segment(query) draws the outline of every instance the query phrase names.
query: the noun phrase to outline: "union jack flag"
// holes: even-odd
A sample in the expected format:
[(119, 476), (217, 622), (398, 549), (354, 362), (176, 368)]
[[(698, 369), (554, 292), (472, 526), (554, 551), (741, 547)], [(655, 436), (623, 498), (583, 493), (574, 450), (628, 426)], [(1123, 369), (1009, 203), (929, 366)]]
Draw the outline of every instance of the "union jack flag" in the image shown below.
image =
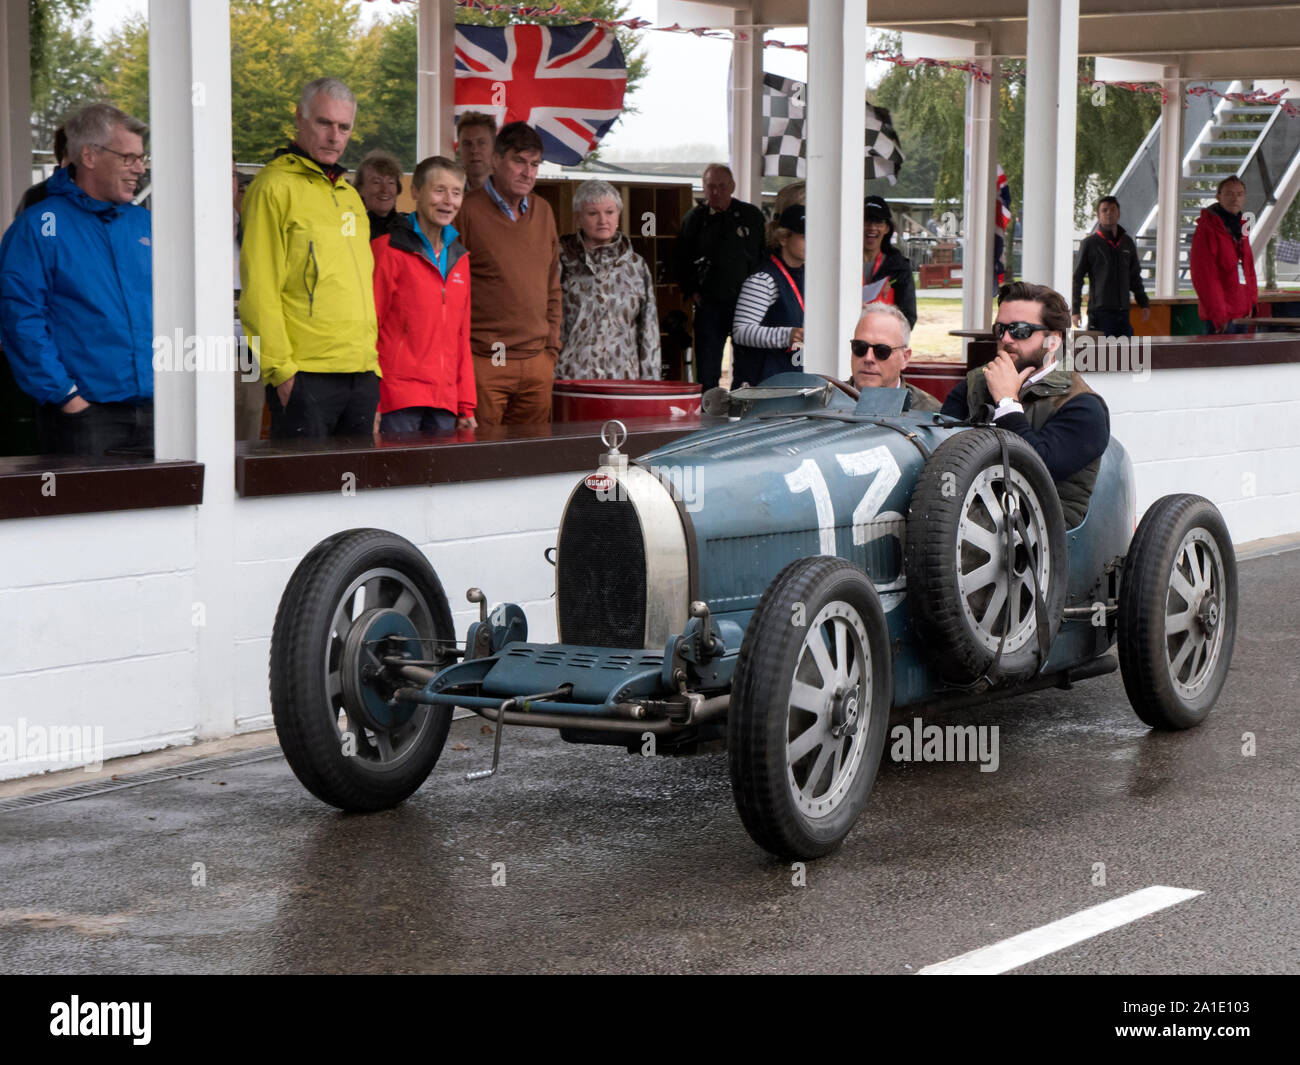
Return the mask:
[(593, 25), (559, 26), (515, 25), (504, 27), (457, 25), (455, 35), (455, 113), (473, 110), (490, 113), (499, 125), (523, 120), (542, 137), (545, 160), (565, 165), (576, 165), (590, 152), (621, 114), (627, 77), (625, 58), (613, 33)]
[(1005, 230), (1011, 222), (1011, 212), (1012, 198), (1007, 177), (1000, 163), (997, 172), (997, 201), (996, 205), (997, 211), (995, 222), (998, 229)]

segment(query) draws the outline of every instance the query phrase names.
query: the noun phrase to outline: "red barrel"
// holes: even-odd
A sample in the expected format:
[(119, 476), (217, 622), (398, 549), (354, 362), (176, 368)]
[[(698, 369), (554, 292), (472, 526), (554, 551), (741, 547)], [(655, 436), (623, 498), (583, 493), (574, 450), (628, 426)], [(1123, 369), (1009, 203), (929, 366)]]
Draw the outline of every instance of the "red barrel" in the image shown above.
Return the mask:
[(558, 379), (553, 383), (553, 422), (599, 421), (642, 417), (699, 419), (701, 408), (701, 385), (686, 382), (650, 380)]

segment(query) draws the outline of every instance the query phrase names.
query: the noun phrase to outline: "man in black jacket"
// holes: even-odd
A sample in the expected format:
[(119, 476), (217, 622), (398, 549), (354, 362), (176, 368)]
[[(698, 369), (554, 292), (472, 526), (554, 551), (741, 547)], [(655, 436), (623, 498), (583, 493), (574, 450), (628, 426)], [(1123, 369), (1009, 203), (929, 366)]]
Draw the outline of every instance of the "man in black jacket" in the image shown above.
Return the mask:
[(678, 283), (688, 300), (694, 303), (694, 350), (698, 381), (705, 392), (719, 384), (724, 343), (731, 329), (740, 288), (745, 279), (757, 270), (763, 258), (765, 219), (757, 206), (732, 198), (736, 185), (729, 167), (712, 163), (703, 173), (704, 203), (693, 207), (682, 219), (676, 250), (675, 266)]
[(1133, 240), (1119, 224), (1120, 206), (1115, 196), (1105, 196), (1097, 204), (1098, 223), (1094, 232), (1082, 241), (1073, 278), (1072, 319), (1076, 328), (1080, 323), (1083, 281), (1086, 277), (1089, 283), (1088, 328), (1111, 336), (1133, 336), (1129, 313), (1129, 294), (1131, 290), (1142, 312), (1143, 322), (1149, 319), (1149, 300), (1144, 289), (1136, 246)]

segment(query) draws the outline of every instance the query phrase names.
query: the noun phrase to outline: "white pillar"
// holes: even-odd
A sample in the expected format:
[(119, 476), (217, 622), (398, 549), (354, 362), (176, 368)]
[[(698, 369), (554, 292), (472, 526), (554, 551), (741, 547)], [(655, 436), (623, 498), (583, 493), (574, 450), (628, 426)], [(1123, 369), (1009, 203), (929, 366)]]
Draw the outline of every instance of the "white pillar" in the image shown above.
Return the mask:
[(745, 34), (746, 40), (736, 40), (733, 45), (731, 108), (732, 149), (733, 157), (730, 161), (737, 185), (736, 196), (741, 200), (761, 206), (762, 188), (762, 130), (763, 28), (750, 25), (753, 16), (748, 9), (735, 9), (734, 16), (737, 32)]
[(417, 162), (434, 154), (453, 156), (454, 132), (454, 34), (455, 0), (421, 0), (417, 17)]
[(1156, 229), (1156, 296), (1164, 298), (1176, 296), (1178, 291), (1180, 206), (1181, 202), (1181, 174), (1183, 153), (1183, 99), (1178, 65), (1164, 67), (1163, 87), (1166, 95), (1161, 112)]
[(29, 117), (31, 112), (27, 0), (0, 0), (0, 90), (0, 231), (7, 227), (19, 200), (32, 181), (32, 143)]
[(1028, 0), (1027, 61), (1024, 170), (1024, 208), (1022, 216), (1023, 280), (1050, 285), (1068, 299), (1071, 281), (1076, 121), (1079, 0)]
[[(978, 64), (990, 74), (990, 82), (983, 82), (972, 75), (968, 76), (966, 99), (965, 176), (963, 215), (964, 231), (962, 282), (962, 329), (984, 329), (990, 325), (991, 306), (996, 287), (996, 278), (992, 267), (997, 205), (998, 112), (1000, 65), (996, 59), (987, 58), (988, 46), (981, 44), (977, 46)], [(1006, 253), (1009, 262), (1010, 233)]]
[(809, 6), (807, 210), (806, 219), (808, 258), (806, 269), (805, 371), (846, 378), (849, 371), (848, 343), (861, 306), (866, 20), (867, 0), (821, 0)]
[[(192, 337), (211, 353), (233, 334), (233, 238), (230, 41), (228, 0), (150, 0), (150, 149), (153, 159), (152, 224), (155, 334), (161, 338)], [(156, 453), (159, 460), (194, 459), (204, 464), (204, 501), (195, 511), (196, 541), (193, 614), (197, 659), (199, 710), (196, 725), (199, 736), (225, 735), (234, 731), (233, 675), (235, 671), (234, 460), (234, 369), (230, 366), (209, 366), (194, 372), (155, 372)]]

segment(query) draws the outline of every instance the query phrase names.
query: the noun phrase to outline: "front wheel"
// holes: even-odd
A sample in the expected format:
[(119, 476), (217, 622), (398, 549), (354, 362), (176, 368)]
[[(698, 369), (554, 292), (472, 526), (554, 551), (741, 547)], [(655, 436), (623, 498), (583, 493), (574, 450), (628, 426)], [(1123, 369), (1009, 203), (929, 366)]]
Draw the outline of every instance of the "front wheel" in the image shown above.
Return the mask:
[(398, 535), (375, 529), (358, 529), (336, 534), (316, 546), (299, 564), (284, 591), (274, 624), (270, 656), (270, 689), (274, 722), (286, 760), (304, 786), (323, 801), (347, 811), (376, 811), (401, 803), (423, 783), (439, 757), (449, 731), (451, 708), (395, 701), (382, 676), (384, 656), (435, 660), (455, 637), (448, 602), (436, 574), (419, 549)]
[(1215, 505), (1200, 496), (1177, 494), (1163, 497), (1150, 507), (1139, 525), (1125, 561), (1118, 606), (1119, 659), (1126, 691), (1137, 715), (1152, 728), (1174, 730), (1195, 727), (1209, 714), (1227, 677), (1235, 638), (1237, 583), (1235, 554), (1225, 523)]
[(866, 804), (883, 752), (892, 695), (892, 668), (886, 620), (876, 591), (864, 572), (841, 558), (817, 557), (794, 561), (779, 574), (765, 592), (752, 619), (739, 652), (728, 723), (729, 764), (734, 796), (742, 821), (755, 843), (781, 858), (818, 858), (839, 846)]

